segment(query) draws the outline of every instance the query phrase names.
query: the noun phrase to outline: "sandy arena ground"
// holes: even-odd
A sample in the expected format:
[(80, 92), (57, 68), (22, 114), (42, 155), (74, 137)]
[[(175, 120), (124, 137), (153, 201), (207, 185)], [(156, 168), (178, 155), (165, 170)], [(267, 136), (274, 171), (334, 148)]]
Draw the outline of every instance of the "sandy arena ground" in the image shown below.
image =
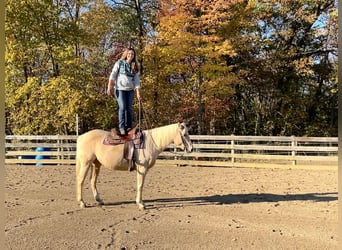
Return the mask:
[(5, 201), (6, 220), (5, 227), (6, 248), (11, 249), (120, 249), (124, 250), (137, 249), (206, 249), (267, 249), (330, 250), (337, 249), (338, 210), (337, 171), (311, 170), (198, 167), (157, 166), (151, 169), (147, 176), (143, 197), (148, 207), (143, 211), (139, 211), (135, 203), (135, 193), (136, 173), (113, 171), (102, 168), (98, 182), (98, 189), (106, 205), (98, 208), (92, 197), (88, 179), (85, 184), (84, 198), (88, 208), (80, 209), (75, 199), (75, 167), (59, 166), (60, 167), (6, 166)]

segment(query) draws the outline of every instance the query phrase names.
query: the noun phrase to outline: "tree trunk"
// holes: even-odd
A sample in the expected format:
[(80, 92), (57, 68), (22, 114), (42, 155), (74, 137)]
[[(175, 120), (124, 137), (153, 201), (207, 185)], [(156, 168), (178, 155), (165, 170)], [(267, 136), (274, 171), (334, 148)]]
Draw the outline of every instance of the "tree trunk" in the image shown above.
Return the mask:
[(197, 116), (198, 120), (198, 135), (200, 135), (202, 134), (203, 126), (203, 107), (202, 98), (201, 87), (203, 80), (201, 74), (201, 72), (198, 73), (198, 78), (197, 95), (198, 112)]

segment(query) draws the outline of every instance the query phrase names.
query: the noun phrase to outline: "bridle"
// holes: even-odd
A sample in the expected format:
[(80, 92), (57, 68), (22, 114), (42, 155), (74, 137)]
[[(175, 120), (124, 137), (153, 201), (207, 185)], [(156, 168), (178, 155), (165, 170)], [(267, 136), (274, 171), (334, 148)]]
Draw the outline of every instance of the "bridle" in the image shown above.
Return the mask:
[[(140, 101), (138, 101), (139, 105), (139, 119), (138, 117), (139, 126), (140, 130), (142, 128), (141, 126), (142, 116), (144, 116), (145, 125), (147, 128), (151, 127), (151, 123), (148, 118), (149, 118), (147, 114), (143, 108), (142, 106), (142, 102)], [(184, 151), (189, 152), (193, 151), (192, 150), (190, 137), (188, 140), (185, 135), (183, 135), (182, 131), (179, 129), (180, 136), (183, 144), (184, 146)], [(188, 129), (184, 124), (183, 126)], [(176, 153), (175, 153), (173, 154), (178, 154)], [(184, 154), (183, 152), (182, 156)]]
[(181, 130), (179, 130), (180, 135), (182, 142), (184, 146), (184, 150), (187, 152), (191, 152), (192, 150), (191, 146), (191, 142), (190, 137), (188, 140), (185, 135), (184, 136)]

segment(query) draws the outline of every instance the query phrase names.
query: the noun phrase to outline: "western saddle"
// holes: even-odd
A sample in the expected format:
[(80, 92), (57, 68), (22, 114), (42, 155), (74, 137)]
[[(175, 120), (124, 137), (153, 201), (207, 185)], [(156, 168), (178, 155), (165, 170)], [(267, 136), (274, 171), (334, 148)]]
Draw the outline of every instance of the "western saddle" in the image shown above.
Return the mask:
[(124, 159), (128, 160), (129, 166), (128, 170), (132, 172), (135, 168), (134, 163), (134, 149), (137, 148), (143, 148), (144, 139), (143, 132), (140, 128), (138, 124), (136, 127), (128, 131), (127, 135), (121, 135), (116, 128), (111, 129), (110, 133), (106, 136), (102, 144), (114, 146), (122, 144), (124, 144), (124, 151), (123, 153)]

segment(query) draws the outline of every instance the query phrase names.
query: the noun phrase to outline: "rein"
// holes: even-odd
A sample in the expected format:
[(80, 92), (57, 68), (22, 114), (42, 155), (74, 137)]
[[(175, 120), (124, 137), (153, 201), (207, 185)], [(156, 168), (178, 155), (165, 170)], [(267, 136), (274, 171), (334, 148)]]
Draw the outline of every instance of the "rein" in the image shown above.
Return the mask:
[(143, 118), (141, 117), (145, 117), (144, 118), (145, 125), (147, 130), (152, 128), (151, 123), (149, 120), (149, 119), (146, 112), (143, 108), (142, 106), (142, 102), (140, 99), (139, 104), (139, 109), (138, 122), (140, 130), (141, 128), (141, 122)]
[[(139, 109), (138, 122), (140, 130), (141, 128), (141, 124), (143, 119), (146, 127), (146, 129), (152, 128), (151, 125), (151, 123), (148, 116), (146, 112), (143, 108), (142, 106), (142, 102), (140, 99), (139, 104)], [(185, 153), (187, 146), (188, 148), (189, 144), (187, 140), (183, 134), (179, 131), (183, 144), (185, 148), (185, 150), (182, 152), (177, 152), (176, 149), (178, 148), (174, 147), (174, 152), (171, 153), (175, 156), (183, 156)]]

